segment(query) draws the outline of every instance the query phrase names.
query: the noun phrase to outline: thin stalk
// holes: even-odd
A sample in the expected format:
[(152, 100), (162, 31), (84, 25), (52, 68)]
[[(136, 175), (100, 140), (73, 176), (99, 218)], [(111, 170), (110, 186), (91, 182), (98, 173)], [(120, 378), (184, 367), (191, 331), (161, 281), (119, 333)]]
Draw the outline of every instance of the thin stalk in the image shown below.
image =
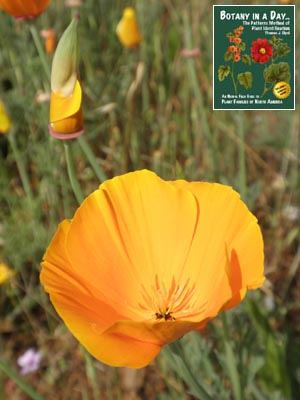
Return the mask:
[(182, 371), (183, 372), (186, 379), (186, 383), (188, 384), (190, 388), (193, 392), (193, 395), (198, 397), (199, 399), (204, 400), (214, 400), (201, 385), (192, 372), (185, 357), (184, 351), (183, 351), (181, 343), (177, 340), (176, 342), (170, 344), (169, 347), (170, 347), (174, 357), (178, 357), (180, 359)]
[(13, 127), (12, 130), (8, 133), (7, 137), (15, 159), (22, 184), (31, 209), (33, 208), (33, 200), (34, 198), (28, 175), (26, 169), (23, 158), (17, 146), (15, 139), (15, 131)]
[(80, 204), (81, 204), (84, 198), (81, 188), (76, 175), (76, 172), (71, 152), (71, 147), (70, 149), (71, 144), (67, 141), (65, 139), (64, 143), (65, 155), (67, 164), (68, 174), (73, 191), (79, 205)]
[(227, 368), (229, 377), (231, 381), (233, 393), (234, 400), (242, 400), (243, 398), (242, 392), (241, 381), (237, 367), (236, 362), (236, 358), (232, 346), (230, 342), (228, 331), (228, 326), (226, 313), (221, 313), (221, 317), (223, 324), (222, 335), (221, 335), (223, 342), (224, 349), (225, 355), (225, 361)]
[(100, 182), (106, 181), (107, 177), (102, 168), (99, 164), (93, 152), (88, 143), (84, 137), (85, 136), (81, 136), (77, 139), (81, 147), (96, 175)]
[[(211, 178), (215, 177), (216, 159), (216, 152), (215, 147), (213, 141), (212, 135), (204, 105), (203, 98), (202, 94), (200, 90), (196, 67), (194, 59), (186, 59), (187, 64), (189, 79), (191, 83), (191, 87), (194, 93), (195, 99), (196, 100), (198, 117), (202, 124), (204, 136), (206, 140), (208, 149), (209, 171), (211, 171)], [(185, 47), (190, 49), (193, 48), (193, 44), (191, 28), (191, 24), (188, 17), (188, 13), (184, 11), (183, 15), (184, 33), (184, 43)]]
[(235, 94), (237, 94), (237, 87), (234, 76), (234, 61), (232, 61), (231, 74), (232, 81), (234, 88)]
[(50, 81), (51, 73), (50, 66), (45, 53), (40, 37), (35, 26), (31, 24), (29, 29), (31, 34), (37, 51), (48, 80)]
[(89, 353), (82, 347), (81, 346), (81, 351), (84, 356), (85, 360), (86, 370), (86, 374), (88, 379), (91, 384), (95, 400), (100, 398), (100, 390), (97, 377), (97, 373), (93, 362), (93, 359)]
[(244, 120), (244, 116), (243, 111), (239, 111), (241, 112), (235, 114), (235, 116), (237, 124), (237, 133), (240, 139), (239, 141), (238, 148), (238, 159), (239, 167), (238, 165), (239, 177), (239, 189), (241, 196), (242, 199), (246, 202), (247, 202), (247, 175), (246, 168), (245, 145), (245, 137)]
[(0, 371), (4, 372), (4, 373), (16, 383), (31, 399), (36, 400), (43, 400), (45, 399), (41, 396), (18, 375), (7, 363), (1, 360), (0, 361)]

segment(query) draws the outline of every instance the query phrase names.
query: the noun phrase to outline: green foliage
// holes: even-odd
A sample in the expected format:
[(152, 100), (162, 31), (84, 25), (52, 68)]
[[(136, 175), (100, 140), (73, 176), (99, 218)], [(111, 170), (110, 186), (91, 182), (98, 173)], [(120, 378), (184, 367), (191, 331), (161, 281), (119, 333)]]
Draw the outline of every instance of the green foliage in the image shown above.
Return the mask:
[(219, 81), (223, 81), (230, 73), (230, 66), (226, 66), (222, 65), (220, 67), (219, 65), (218, 72), (218, 77)]
[(245, 55), (242, 55), (241, 59), (243, 63), (247, 65), (251, 65), (251, 57), (247, 54), (243, 54)]
[(278, 63), (273, 63), (266, 67), (263, 74), (264, 74), (264, 79), (267, 81), (265, 82), (274, 83), (282, 81), (289, 82), (291, 77), (289, 64), (286, 62), (282, 62)]
[(285, 43), (283, 39), (279, 37), (275, 36), (272, 36), (271, 40), (269, 41), (270, 43), (273, 47), (273, 57), (275, 61), (278, 58), (286, 56), (291, 50), (287, 43)]
[[(224, 54), (224, 60), (225, 62), (232, 61), (234, 56), (234, 53), (227, 51)], [(223, 67), (225, 66), (219, 66), (219, 69)]]
[(251, 72), (247, 71), (246, 72), (240, 73), (238, 74), (237, 78), (239, 83), (246, 89), (250, 89), (252, 86), (253, 80), (253, 76)]

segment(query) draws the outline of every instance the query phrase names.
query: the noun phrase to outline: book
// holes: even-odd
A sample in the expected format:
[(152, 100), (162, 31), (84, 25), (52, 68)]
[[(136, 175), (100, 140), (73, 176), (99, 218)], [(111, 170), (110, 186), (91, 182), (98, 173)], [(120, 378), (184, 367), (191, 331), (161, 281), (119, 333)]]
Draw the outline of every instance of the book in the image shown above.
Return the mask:
[(270, 110), (276, 109), (281, 110), (295, 110), (295, 5), (213, 5), (213, 110), (233, 109), (238, 110), (242, 109), (253, 110), (259, 109)]

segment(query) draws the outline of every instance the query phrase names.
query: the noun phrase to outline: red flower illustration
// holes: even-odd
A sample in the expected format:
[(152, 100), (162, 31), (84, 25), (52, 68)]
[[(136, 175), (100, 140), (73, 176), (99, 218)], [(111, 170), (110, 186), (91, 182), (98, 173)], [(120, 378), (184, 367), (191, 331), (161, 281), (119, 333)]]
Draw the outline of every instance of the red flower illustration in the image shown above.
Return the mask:
[(267, 39), (263, 39), (259, 38), (257, 40), (252, 42), (251, 52), (251, 56), (254, 61), (263, 64), (269, 61), (273, 54), (273, 47), (272, 47)]

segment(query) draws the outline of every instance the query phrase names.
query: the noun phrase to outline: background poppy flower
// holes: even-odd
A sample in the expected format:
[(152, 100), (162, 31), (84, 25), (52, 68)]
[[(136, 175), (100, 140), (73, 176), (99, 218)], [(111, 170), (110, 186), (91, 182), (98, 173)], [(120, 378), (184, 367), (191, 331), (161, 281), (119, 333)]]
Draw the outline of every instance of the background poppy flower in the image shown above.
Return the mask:
[(267, 39), (262, 39), (260, 38), (255, 41), (252, 42), (251, 52), (251, 56), (254, 61), (263, 64), (269, 61), (273, 54), (273, 47), (272, 47)]
[(18, 19), (31, 19), (36, 17), (43, 12), (48, 5), (51, 0), (0, 0), (0, 7), (9, 14), (14, 17)]
[(232, 307), (239, 303), (245, 295), (247, 290), (259, 287), (263, 281), (263, 244), (261, 232), (256, 219), (249, 211), (236, 192), (224, 185), (199, 182), (188, 183), (182, 180), (170, 182), (163, 181), (152, 172), (145, 170), (126, 174), (105, 182), (81, 204), (72, 220), (66, 220), (61, 223), (44, 256), (40, 278), (55, 308), (73, 334), (93, 356), (110, 365), (119, 366), (142, 367), (151, 362), (165, 344), (176, 340), (189, 331), (201, 329), (222, 310)]
[(2, 101), (0, 99), (0, 133), (4, 134), (8, 133), (12, 125), (11, 119), (10, 118), (6, 111), (5, 107)]
[(117, 26), (116, 31), (117, 35), (123, 46), (128, 47), (135, 47), (141, 42), (142, 38), (139, 28), (135, 11), (132, 7), (128, 7), (124, 9), (123, 15), (120, 21)]
[(0, 285), (1, 285), (8, 281), (16, 274), (4, 263), (0, 263)]

